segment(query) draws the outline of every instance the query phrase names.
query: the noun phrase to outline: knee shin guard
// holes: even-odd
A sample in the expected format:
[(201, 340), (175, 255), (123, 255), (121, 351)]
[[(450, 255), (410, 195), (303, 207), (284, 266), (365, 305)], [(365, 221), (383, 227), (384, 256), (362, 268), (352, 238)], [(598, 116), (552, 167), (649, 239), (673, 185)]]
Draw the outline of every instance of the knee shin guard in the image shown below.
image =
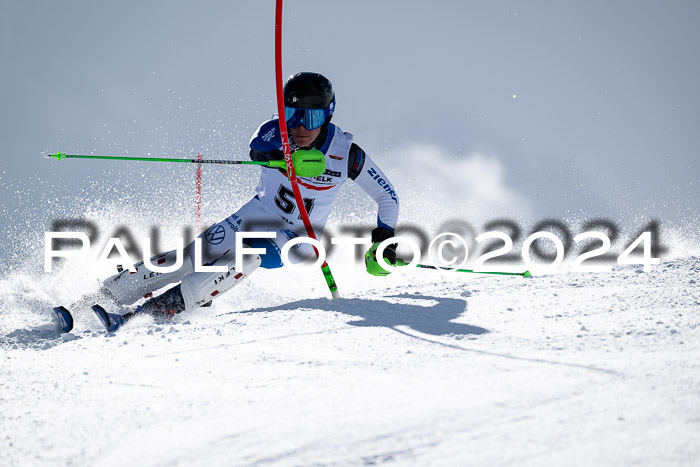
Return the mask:
[[(132, 272), (126, 269), (104, 281), (103, 285), (120, 305), (128, 305), (134, 303), (147, 294), (175, 282), (179, 281), (192, 272), (193, 268), (188, 253), (185, 249), (182, 253), (183, 259), (181, 267), (176, 271), (168, 273), (162, 273), (149, 270), (142, 261), (135, 265), (137, 272)], [(150, 259), (150, 264), (157, 267), (165, 267), (175, 264), (178, 251), (175, 250), (155, 256)]]
[(235, 252), (231, 251), (216, 261), (215, 266), (227, 266), (228, 272), (194, 272), (183, 279), (181, 285), (181, 291), (185, 304), (185, 309), (189, 311), (202, 305), (210, 301), (237, 284), (253, 272), (261, 264), (261, 259), (259, 255), (244, 255), (241, 262), (241, 270), (235, 270)]

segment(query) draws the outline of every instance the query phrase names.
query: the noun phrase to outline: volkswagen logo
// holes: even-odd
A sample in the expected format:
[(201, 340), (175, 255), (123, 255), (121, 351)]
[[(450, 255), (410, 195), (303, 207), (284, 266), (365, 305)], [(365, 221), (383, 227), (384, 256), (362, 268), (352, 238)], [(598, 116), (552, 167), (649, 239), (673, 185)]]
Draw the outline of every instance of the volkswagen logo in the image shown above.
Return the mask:
[(216, 224), (218, 225), (214, 225), (207, 230), (205, 234), (205, 237), (208, 242), (215, 245), (222, 243), (225, 237), (225, 229), (223, 226)]

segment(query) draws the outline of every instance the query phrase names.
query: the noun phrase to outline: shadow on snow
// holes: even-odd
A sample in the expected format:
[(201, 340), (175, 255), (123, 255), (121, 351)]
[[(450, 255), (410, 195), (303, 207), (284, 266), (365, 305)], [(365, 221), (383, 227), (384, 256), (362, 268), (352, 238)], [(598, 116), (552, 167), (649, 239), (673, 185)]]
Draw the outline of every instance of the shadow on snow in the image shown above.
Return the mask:
[(461, 299), (409, 294), (402, 294), (384, 297), (388, 300), (381, 300), (350, 298), (334, 300), (324, 299), (309, 299), (292, 302), (273, 307), (259, 308), (241, 311), (233, 313), (262, 313), (286, 310), (295, 310), (301, 308), (338, 312), (360, 318), (349, 322), (350, 325), (362, 327), (383, 327), (395, 329), (400, 326), (406, 326), (420, 333), (436, 336), (455, 335), (476, 335), (488, 333), (487, 329), (472, 325), (452, 322), (462, 314), (467, 308), (467, 300)]

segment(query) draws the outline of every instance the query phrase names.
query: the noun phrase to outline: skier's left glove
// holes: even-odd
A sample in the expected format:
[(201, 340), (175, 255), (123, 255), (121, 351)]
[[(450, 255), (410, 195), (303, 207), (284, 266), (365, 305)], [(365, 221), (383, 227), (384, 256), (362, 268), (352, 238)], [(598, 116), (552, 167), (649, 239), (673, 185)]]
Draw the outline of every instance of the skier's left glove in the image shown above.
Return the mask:
[[(379, 265), (376, 252), (380, 243), (385, 240), (394, 236), (394, 231), (386, 228), (378, 227), (372, 231), (372, 245), (365, 255), (365, 263), (368, 274), (369, 273), (376, 276), (384, 276), (389, 274), (390, 272), (385, 270)], [(389, 244), (384, 250), (383, 254), (385, 263), (393, 266), (396, 262), (396, 244)]]

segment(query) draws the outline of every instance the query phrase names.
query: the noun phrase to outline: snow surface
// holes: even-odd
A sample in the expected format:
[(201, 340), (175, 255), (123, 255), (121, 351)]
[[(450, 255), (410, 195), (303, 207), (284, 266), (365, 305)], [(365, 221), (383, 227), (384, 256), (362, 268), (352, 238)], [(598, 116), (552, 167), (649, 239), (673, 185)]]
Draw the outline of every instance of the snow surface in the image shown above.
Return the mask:
[(260, 271), (209, 307), (161, 322), (139, 317), (117, 333), (105, 334), (90, 311), (74, 310), (76, 326), (72, 333), (61, 335), (49, 324), (51, 302), (97, 284), (66, 270), (51, 282), (39, 275), (18, 275), (0, 281), (0, 465), (376, 465), (699, 465), (700, 448), (700, 256), (686, 256), (662, 262), (648, 274), (634, 266), (616, 267), (612, 273), (556, 273), (528, 279), (426, 271), (375, 278), (361, 272), (336, 268), (343, 299), (330, 301), (319, 271), (295, 274), (291, 285), (286, 271)]

